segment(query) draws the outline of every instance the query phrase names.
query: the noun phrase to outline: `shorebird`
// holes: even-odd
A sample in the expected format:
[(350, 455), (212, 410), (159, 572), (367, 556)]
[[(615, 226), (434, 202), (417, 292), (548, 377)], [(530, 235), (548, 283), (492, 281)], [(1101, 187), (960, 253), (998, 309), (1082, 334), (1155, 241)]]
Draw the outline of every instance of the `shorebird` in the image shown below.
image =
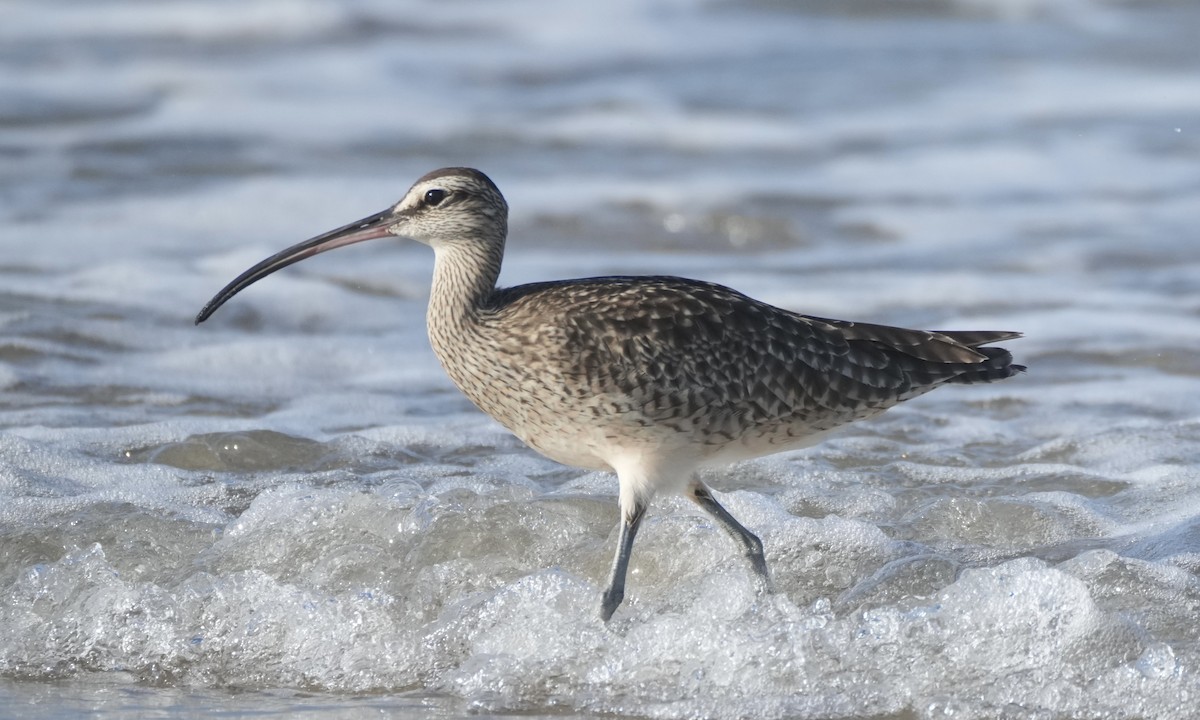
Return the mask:
[(718, 502), (696, 471), (810, 445), (834, 427), (871, 416), (941, 385), (997, 381), (1024, 370), (1006, 349), (987, 345), (1021, 336), (1009, 331), (925, 331), (813, 317), (775, 307), (718, 284), (667, 276), (608, 276), (537, 283), (497, 289), (507, 234), (508, 205), (495, 184), (482, 171), (449, 167), (426, 174), (392, 207), (279, 252), (245, 271), (212, 298), (195, 318), (198, 325), (238, 292), (275, 271), (324, 251), (391, 235), (430, 245), (436, 255), (426, 323), (433, 351), (452, 381), (472, 402), (539, 453), (566, 465), (616, 472), (620, 518), (616, 552), (599, 612), (607, 622), (622, 601), (633, 540), (652, 498), (659, 492), (683, 493), (712, 517), (741, 547), (763, 589), (771, 586), (762, 543)]

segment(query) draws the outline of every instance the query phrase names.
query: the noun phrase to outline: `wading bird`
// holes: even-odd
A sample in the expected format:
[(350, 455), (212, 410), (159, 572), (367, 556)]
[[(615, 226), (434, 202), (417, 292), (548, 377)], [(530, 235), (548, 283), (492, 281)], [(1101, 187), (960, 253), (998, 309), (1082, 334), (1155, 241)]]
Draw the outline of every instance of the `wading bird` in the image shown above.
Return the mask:
[(869, 416), (942, 385), (997, 381), (1024, 370), (1005, 349), (986, 345), (1020, 336), (1007, 331), (922, 331), (807, 316), (777, 308), (717, 284), (666, 276), (584, 278), (497, 288), (507, 233), (507, 203), (490, 178), (471, 168), (446, 168), (422, 176), (394, 207), (296, 245), (256, 264), (225, 287), (198, 313), (198, 324), (238, 292), (275, 271), (322, 252), (371, 239), (398, 236), (430, 245), (436, 255), (426, 323), (432, 348), (451, 380), (472, 402), (538, 452), (567, 465), (616, 472), (619, 484), (620, 524), (617, 549), (599, 614), (607, 621), (622, 601), (633, 540), (652, 497), (659, 492), (683, 492), (709, 514), (741, 547), (765, 588), (770, 584), (762, 543), (721, 505), (697, 475), (697, 470), (810, 445), (826, 430)]

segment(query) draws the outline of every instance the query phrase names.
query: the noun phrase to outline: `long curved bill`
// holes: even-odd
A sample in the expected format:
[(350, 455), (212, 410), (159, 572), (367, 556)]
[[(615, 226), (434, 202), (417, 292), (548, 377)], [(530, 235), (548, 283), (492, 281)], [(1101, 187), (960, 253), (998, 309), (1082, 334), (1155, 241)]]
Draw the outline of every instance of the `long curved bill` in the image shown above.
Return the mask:
[(394, 220), (393, 210), (389, 209), (302, 242), (265, 259), (244, 272), (227, 285), (206, 304), (196, 317), (195, 323), (199, 324), (204, 321), (233, 296), (250, 285), (276, 271), (314, 255), (359, 242), (388, 236), (389, 220)]

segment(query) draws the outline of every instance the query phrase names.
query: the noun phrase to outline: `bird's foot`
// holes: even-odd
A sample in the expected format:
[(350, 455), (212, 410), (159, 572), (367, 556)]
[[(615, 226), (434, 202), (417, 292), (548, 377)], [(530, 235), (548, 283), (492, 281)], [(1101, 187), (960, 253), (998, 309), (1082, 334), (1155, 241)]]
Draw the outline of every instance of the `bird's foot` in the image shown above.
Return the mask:
[(614, 590), (610, 588), (603, 594), (600, 612), (600, 617), (604, 622), (608, 622), (623, 599), (623, 590)]

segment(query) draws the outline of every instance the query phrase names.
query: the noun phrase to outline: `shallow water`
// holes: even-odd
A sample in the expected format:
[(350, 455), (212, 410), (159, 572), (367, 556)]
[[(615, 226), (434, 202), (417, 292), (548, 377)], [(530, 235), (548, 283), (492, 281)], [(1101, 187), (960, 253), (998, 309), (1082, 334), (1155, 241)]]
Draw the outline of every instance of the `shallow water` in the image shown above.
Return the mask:
[[(1189, 717), (1200, 689), (1200, 236), (1200, 83), (1193, 3), (987, 0), (820, 3), (632, 1), (587, 4), (196, 1), (95, 3), (16, 0), (0, 25), (0, 501), (0, 714), (26, 717), (271, 715), (437, 717), (495, 714), (662, 717)], [(1023, 330), (1011, 348), (1030, 373), (1002, 384), (943, 389), (838, 433), (817, 447), (743, 464), (708, 477), (731, 512), (763, 537), (778, 592), (761, 595), (731, 542), (682, 499), (659, 498), (636, 544), (626, 602), (607, 626), (595, 614), (616, 535), (615, 479), (542, 460), (473, 408), (443, 376), (423, 336), (431, 257), (423, 246), (376, 242), (320, 257), (258, 283), (197, 329), (191, 317), (223, 283), (268, 253), (391, 204), (420, 173), (458, 163), (488, 171), (514, 207), (505, 283), (608, 273), (673, 273), (720, 282), (805, 313), (911, 326)]]

